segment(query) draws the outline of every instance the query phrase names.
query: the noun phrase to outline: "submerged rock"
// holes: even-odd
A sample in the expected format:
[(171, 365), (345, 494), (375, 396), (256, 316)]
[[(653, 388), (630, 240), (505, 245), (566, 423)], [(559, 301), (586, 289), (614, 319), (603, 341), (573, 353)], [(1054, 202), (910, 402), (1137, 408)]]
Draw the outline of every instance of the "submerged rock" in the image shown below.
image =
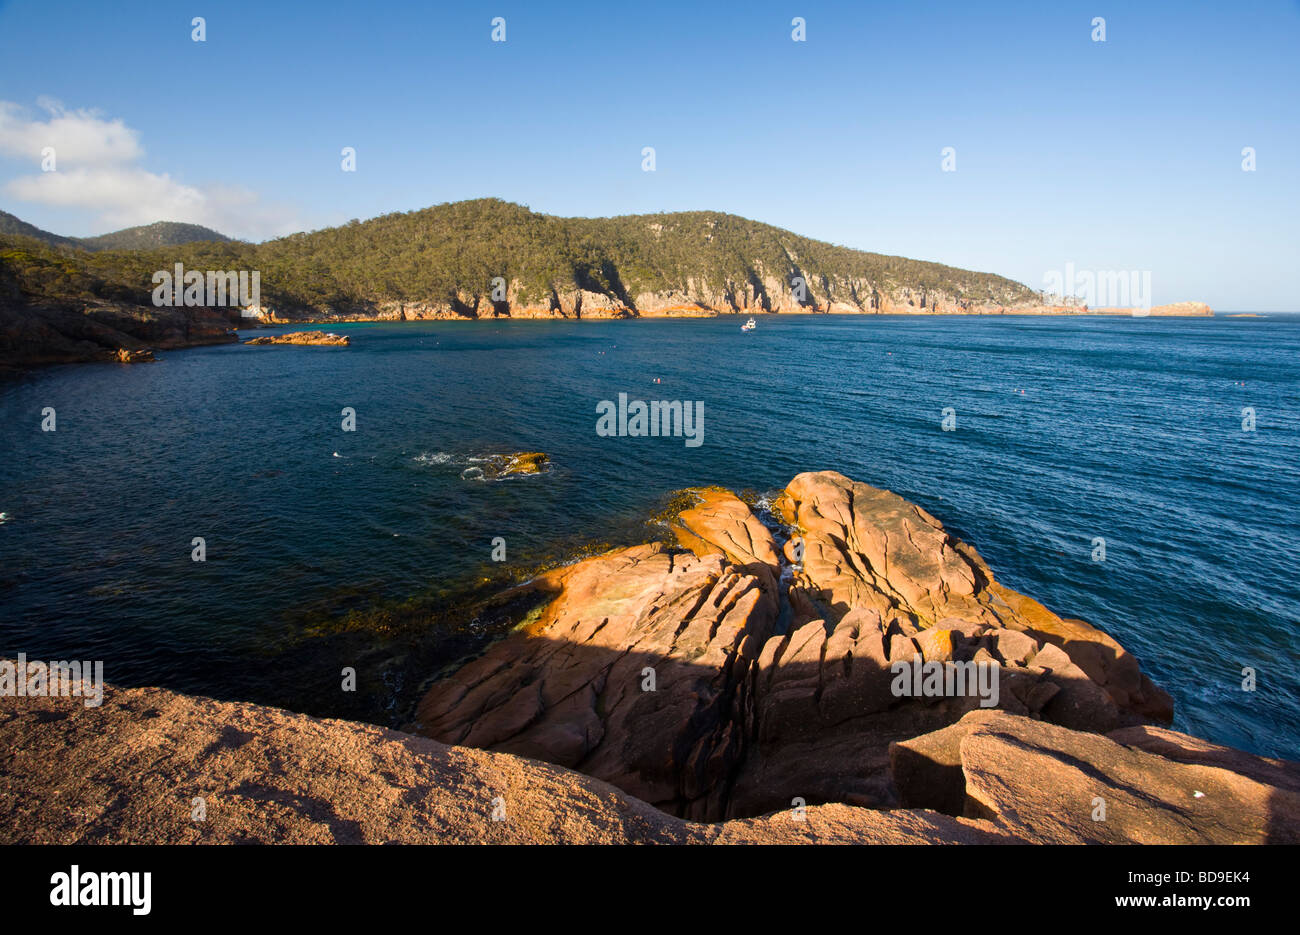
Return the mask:
[(133, 350), (125, 348), (119, 348), (115, 353), (114, 358), (117, 362), (124, 363), (157, 362), (152, 350), (146, 349)]
[(513, 476), (523, 476), (544, 473), (549, 469), (551, 462), (546, 454), (539, 452), (516, 452), (508, 454), (495, 454), (470, 459), (476, 463), (462, 471), (462, 478), (469, 480), (497, 480)]
[(500, 477), (512, 475), (540, 474), (549, 463), (548, 456), (540, 452), (516, 452), (502, 456), (494, 456), (487, 464), (484, 469), (487, 475), (493, 477)]

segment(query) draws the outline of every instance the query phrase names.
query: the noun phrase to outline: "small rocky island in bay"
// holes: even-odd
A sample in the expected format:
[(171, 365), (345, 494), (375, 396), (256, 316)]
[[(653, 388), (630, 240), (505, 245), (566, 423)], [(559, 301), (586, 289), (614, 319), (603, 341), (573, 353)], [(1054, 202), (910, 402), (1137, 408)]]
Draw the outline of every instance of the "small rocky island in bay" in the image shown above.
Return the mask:
[(332, 333), (313, 331), (306, 331), (270, 336), (263, 336), (244, 341), (245, 345), (263, 345), (280, 344), (318, 346), (350, 346), (350, 341), (349, 337)]

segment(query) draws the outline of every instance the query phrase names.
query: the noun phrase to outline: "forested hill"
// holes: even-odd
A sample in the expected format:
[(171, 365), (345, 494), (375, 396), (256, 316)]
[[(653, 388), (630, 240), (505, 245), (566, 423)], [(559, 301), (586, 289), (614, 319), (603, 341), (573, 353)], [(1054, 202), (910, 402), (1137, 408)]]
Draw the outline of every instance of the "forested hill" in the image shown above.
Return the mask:
[(75, 239), (54, 234), (37, 227), (7, 212), (0, 211), (0, 236), (21, 236), (34, 238), (52, 246), (78, 247), (78, 243)]
[(61, 236), (39, 228), (7, 212), (0, 211), (0, 235), (7, 234), (32, 237), (52, 246), (78, 248), (93, 250), (127, 250), (176, 245), (203, 240), (226, 241), (231, 238), (200, 225), (161, 221), (147, 225), (129, 228), (89, 238), (78, 238)]
[(194, 224), (160, 221), (151, 224), (129, 228), (98, 236), (78, 239), (79, 244), (90, 250), (129, 250), (171, 246), (201, 241), (225, 242), (231, 239), (209, 228)]
[[(514, 315), (671, 314), (680, 309), (727, 311), (919, 311), (1032, 304), (1040, 298), (1027, 287), (1000, 276), (835, 246), (733, 215), (703, 211), (588, 219), (553, 217), (495, 198), (439, 205), (255, 244), (211, 240), (132, 250), (37, 249), (29, 240), (0, 243), (0, 287), (7, 278), (31, 302), (94, 298), (149, 303), (152, 272), (182, 263), (191, 270), (260, 270), (263, 304), (282, 316), (475, 317)], [(494, 280), (503, 287), (492, 296)]]
[(487, 291), (493, 277), (504, 277), (525, 304), (544, 304), (552, 294), (574, 288), (608, 296), (633, 309), (649, 302), (650, 295), (671, 296), (713, 307), (751, 305), (757, 291), (779, 306), (794, 277), (802, 277), (813, 297), (853, 301), (852, 291), (894, 294), (901, 289), (944, 295), (980, 303), (1009, 304), (1036, 299), (1030, 289), (1002, 277), (834, 246), (736, 216), (705, 211), (590, 219), (553, 217), (493, 198), (444, 205), (290, 237), (264, 244), (258, 256), (276, 283), (292, 281), (292, 268), (311, 269), (319, 278), (299, 277), (294, 291), (316, 303), (336, 298), (323, 291), (310, 295), (314, 286), (325, 284), (356, 300), (386, 298), (418, 302)]

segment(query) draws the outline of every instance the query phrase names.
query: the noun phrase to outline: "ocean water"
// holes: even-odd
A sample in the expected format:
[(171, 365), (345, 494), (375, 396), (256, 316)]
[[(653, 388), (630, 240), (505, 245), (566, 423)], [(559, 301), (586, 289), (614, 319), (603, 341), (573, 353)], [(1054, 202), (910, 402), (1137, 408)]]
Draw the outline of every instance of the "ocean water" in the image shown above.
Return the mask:
[[(164, 353), (155, 365), (65, 365), (0, 379), (0, 655), (104, 660), (106, 679), (399, 725), (429, 677), (496, 634), (456, 617), (457, 595), (493, 574), (506, 581), (585, 544), (645, 541), (645, 518), (676, 488), (712, 483), (770, 493), (802, 470), (832, 469), (915, 500), (981, 551), (1002, 583), (1111, 632), (1176, 699), (1178, 729), (1267, 755), (1300, 758), (1300, 317), (1207, 319), (863, 317), (762, 318), (755, 333), (741, 334), (740, 319), (334, 325), (353, 339), (351, 348), (221, 346)], [(680, 438), (603, 438), (595, 433), (597, 401), (630, 398), (704, 401), (704, 444), (691, 448)], [(478, 479), (474, 459), (511, 450), (544, 450), (554, 461), (548, 474), (494, 482)], [(342, 667), (358, 670), (359, 692), (340, 692)], [(207, 561), (191, 561), (193, 537), (205, 538)], [(507, 562), (492, 563), (493, 538), (506, 540)], [(57, 431), (41, 431), (43, 408), (56, 409)], [(1241, 690), (1244, 666), (1256, 669), (1257, 691)], [(356, 432), (342, 431), (343, 407), (356, 410)], [(956, 430), (941, 429), (946, 407), (956, 412)], [(1095, 537), (1105, 539), (1105, 561), (1093, 561)], [(1255, 410), (1255, 431), (1242, 430), (1245, 408)]]

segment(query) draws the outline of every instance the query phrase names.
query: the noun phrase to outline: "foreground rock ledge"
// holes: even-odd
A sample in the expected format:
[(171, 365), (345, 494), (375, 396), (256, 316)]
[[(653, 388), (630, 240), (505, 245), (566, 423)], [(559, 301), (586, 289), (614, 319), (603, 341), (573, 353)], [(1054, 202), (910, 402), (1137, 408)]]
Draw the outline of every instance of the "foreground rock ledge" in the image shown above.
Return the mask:
[(1172, 718), (1172, 703), (1115, 639), (1083, 621), (1060, 617), (1037, 602), (1000, 584), (974, 548), (950, 536), (933, 516), (902, 498), (830, 471), (797, 475), (773, 505), (791, 537), (782, 544), (737, 495), (716, 486), (693, 491), (695, 503), (668, 523), (682, 549), (655, 543), (617, 550), (550, 572), (529, 583), (540, 609), (531, 624), (432, 686), (418, 708), (416, 731), (444, 742), (513, 753), (566, 766), (607, 781), (669, 813), (704, 822), (758, 815), (788, 807), (796, 799), (889, 808), (901, 803), (890, 773), (890, 744), (945, 728), (982, 703), (976, 695), (899, 697), (894, 692), (896, 662), (981, 663), (996, 670), (1000, 710), (1094, 733)]
[(1162, 728), (1147, 726), (1118, 729), (1103, 737), (997, 711), (973, 711), (948, 728), (892, 746), (893, 778), (907, 804), (991, 819), (1003, 831), (1033, 843), (1113, 843), (1180, 844), (1300, 843), (1300, 764), (1257, 757)]
[[(443, 745), (431, 740), (358, 723), (320, 719), (251, 704), (223, 703), (157, 689), (109, 690), (100, 708), (86, 708), (81, 699), (0, 697), (0, 843), (215, 843), (999, 843), (1012, 840), (986, 821), (953, 818), (927, 811), (876, 812), (834, 804), (808, 809), (802, 822), (789, 813), (719, 825), (694, 824), (669, 816), (591, 777), (521, 757)], [(205, 819), (194, 821), (195, 797), (204, 799)]]
[[(1300, 765), (1263, 759), (1158, 728), (1129, 728), (1101, 737), (999, 712), (974, 712), (929, 744), (939, 758), (900, 772), (900, 782), (918, 797), (946, 784), (942, 750), (952, 749), (959, 765), (956, 783), (978, 817), (955, 817), (922, 808), (881, 811), (838, 804), (809, 806), (798, 821), (794, 809), (709, 825), (672, 817), (592, 777), (523, 757), (459, 747), (359, 723), (320, 719), (267, 707), (184, 696), (160, 689), (110, 689), (99, 708), (86, 708), (81, 699), (0, 697), (0, 844), (366, 843), (965, 844), (1119, 842), (1244, 843), (1300, 841), (1297, 801)], [(1106, 821), (1092, 820), (1098, 795), (1108, 803)], [(195, 821), (195, 798), (203, 798), (205, 818)]]

